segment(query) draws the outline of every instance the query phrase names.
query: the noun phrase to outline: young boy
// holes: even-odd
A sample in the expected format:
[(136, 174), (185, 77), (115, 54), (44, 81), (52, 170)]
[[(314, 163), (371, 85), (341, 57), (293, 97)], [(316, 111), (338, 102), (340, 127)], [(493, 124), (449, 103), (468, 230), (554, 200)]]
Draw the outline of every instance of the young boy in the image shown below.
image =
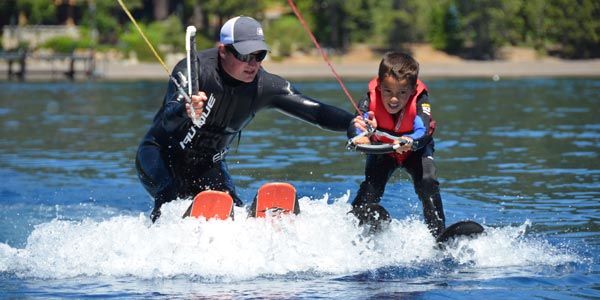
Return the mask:
[[(394, 171), (400, 167), (412, 176), (415, 190), (423, 206), (424, 219), (431, 233), (436, 237), (445, 229), (445, 220), (438, 182), (435, 175), (435, 165), (433, 160), (434, 148), (433, 134), (435, 123), (432, 119), (427, 87), (418, 79), (419, 65), (415, 59), (404, 53), (390, 52), (385, 54), (379, 66), (378, 76), (369, 83), (369, 91), (359, 104), (360, 111), (369, 112), (364, 116), (357, 115), (349, 127), (348, 134), (355, 145), (386, 143), (395, 144), (395, 151), (384, 154), (367, 154), (365, 173), (365, 177), (352, 204), (352, 213), (359, 219), (361, 224), (369, 224), (377, 228), (382, 220), (389, 220), (389, 214), (379, 203), (384, 192), (386, 184)], [(365, 132), (370, 126), (371, 132), (361, 137), (357, 137), (359, 132)]]

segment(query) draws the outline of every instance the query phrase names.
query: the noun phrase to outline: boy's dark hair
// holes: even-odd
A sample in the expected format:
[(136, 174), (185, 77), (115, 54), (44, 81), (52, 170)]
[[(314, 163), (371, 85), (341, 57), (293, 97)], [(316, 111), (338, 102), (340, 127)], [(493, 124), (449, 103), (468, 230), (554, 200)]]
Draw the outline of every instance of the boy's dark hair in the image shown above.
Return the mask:
[(406, 79), (412, 86), (416, 86), (419, 70), (419, 63), (411, 56), (405, 53), (399, 52), (386, 52), (380, 63), (378, 75), (380, 81), (387, 76), (391, 76), (396, 80)]

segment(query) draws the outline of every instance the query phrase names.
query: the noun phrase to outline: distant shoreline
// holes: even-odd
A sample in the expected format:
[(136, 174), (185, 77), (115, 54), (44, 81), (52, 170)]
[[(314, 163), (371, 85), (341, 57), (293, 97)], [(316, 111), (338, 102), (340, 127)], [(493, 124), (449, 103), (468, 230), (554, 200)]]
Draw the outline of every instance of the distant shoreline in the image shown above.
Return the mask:
[[(487, 61), (470, 61), (435, 63), (420, 63), (420, 78), (497, 78), (544, 77), (600, 77), (600, 58), (599, 60), (577, 61), (559, 61), (543, 62), (527, 61), (523, 62)], [(306, 78), (310, 79), (323, 78), (335, 78), (327, 63), (312, 65), (265, 64), (265, 68), (271, 72), (282, 75), (287, 78)], [(376, 76), (379, 61), (375, 62), (333, 65), (336, 71), (342, 78), (370, 79)]]
[[(409, 47), (410, 51), (420, 64), (420, 77), (425, 80), (433, 78), (487, 78), (494, 80), (509, 78), (581, 77), (600, 78), (600, 59), (576, 60), (565, 60), (547, 56), (540, 56), (532, 48), (506, 47), (499, 51), (499, 60), (486, 61), (468, 60), (436, 50), (430, 44), (414, 44)], [(168, 75), (162, 65), (157, 62), (138, 62), (134, 60), (120, 60), (102, 53), (96, 53), (94, 77), (98, 80), (111, 81), (166, 80)], [(308, 53), (295, 53), (281, 61), (272, 60), (269, 55), (262, 65), (267, 71), (291, 80), (335, 80), (332, 70), (318, 52)], [(328, 58), (336, 72), (344, 80), (368, 80), (375, 77), (382, 54), (374, 52), (371, 48), (365, 45), (359, 45), (340, 55), (332, 55)], [(68, 60), (49, 63), (42, 60), (31, 59), (27, 61), (26, 81), (47, 80), (67, 80), (64, 74), (68, 69)], [(164, 56), (167, 68), (171, 70), (179, 60), (185, 57), (184, 52)], [(77, 73), (75, 79), (79, 81), (88, 79), (83, 72), (85, 64), (78, 60), (76, 65)], [(8, 63), (0, 59), (0, 81), (8, 80)], [(13, 72), (18, 68), (18, 64), (13, 64)]]
[[(516, 61), (469, 61), (438, 63), (421, 63), (420, 78), (488, 78), (495, 79), (533, 77), (600, 77), (600, 59), (596, 60), (572, 61), (551, 61), (547, 62), (527, 61), (520, 62)], [(102, 79), (109, 80), (162, 79), (166, 79), (166, 73), (160, 64), (143, 63), (137, 64), (110, 63), (98, 68)], [(303, 80), (318, 80), (335, 79), (331, 69), (326, 63), (286, 63), (264, 62), (263, 67), (268, 71), (288, 79)], [(337, 64), (332, 61), (332, 66), (342, 79), (370, 79), (376, 75), (378, 62), (370, 61), (363, 63), (351, 63)]]
[[(445, 62), (421, 62), (420, 77), (424, 79), (433, 78), (487, 78), (498, 80), (505, 78), (560, 77), (600, 77), (600, 59), (592, 60), (506, 61), (469, 61), (465, 60)], [(153, 80), (166, 80), (168, 74), (159, 63), (130, 63), (123, 61), (96, 61), (96, 68), (97, 80), (114, 81)], [(324, 61), (298, 62), (281, 62), (265, 61), (262, 66), (270, 72), (291, 80), (334, 80), (335, 78), (329, 66)], [(370, 59), (363, 61), (357, 61), (338, 63), (333, 59), (332, 66), (342, 79), (354, 79), (367, 80), (373, 78), (377, 73), (378, 61)], [(27, 68), (28, 72), (26, 81), (67, 79), (61, 76), (60, 66), (52, 66), (58, 70), (55, 74), (49, 74), (39, 77), (37, 70), (48, 69), (48, 66), (28, 64)], [(8, 81), (8, 67), (6, 63), (0, 62), (0, 81)], [(85, 80), (85, 77), (78, 76), (77, 80)]]

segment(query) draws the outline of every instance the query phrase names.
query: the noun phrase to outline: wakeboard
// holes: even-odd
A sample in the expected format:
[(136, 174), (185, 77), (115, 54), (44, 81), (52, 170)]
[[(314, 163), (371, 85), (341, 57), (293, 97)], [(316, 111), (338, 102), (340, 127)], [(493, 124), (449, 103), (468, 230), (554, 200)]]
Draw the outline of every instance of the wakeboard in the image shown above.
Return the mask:
[(249, 217), (263, 218), (267, 216), (279, 216), (292, 213), (296, 215), (300, 213), (300, 209), (299, 204), (294, 186), (288, 183), (280, 182), (274, 182), (272, 183), (268, 183), (262, 186), (258, 191), (250, 208)]
[(462, 236), (475, 236), (483, 233), (484, 231), (483, 226), (476, 222), (469, 220), (464, 220), (453, 224), (445, 229), (437, 238), (436, 241), (438, 244), (442, 244), (448, 241), (448, 240)]
[(233, 219), (234, 215), (233, 205), (234, 206), (232, 197), (228, 193), (220, 191), (208, 190), (199, 193), (195, 196), (192, 203), (183, 215), (184, 218), (190, 216), (197, 218), (203, 217), (208, 220), (213, 219), (225, 220), (229, 218)]

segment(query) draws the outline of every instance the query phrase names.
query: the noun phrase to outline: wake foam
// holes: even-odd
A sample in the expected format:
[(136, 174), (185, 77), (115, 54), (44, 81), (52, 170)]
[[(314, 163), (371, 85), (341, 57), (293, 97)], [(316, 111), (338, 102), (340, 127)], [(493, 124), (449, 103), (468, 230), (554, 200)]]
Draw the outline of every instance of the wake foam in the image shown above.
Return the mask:
[(525, 267), (535, 265), (554, 266), (579, 261), (578, 257), (539, 238), (528, 237), (525, 233), (529, 222), (516, 227), (486, 228), (486, 234), (476, 239), (464, 238), (452, 241), (446, 252), (435, 249), (435, 241), (422, 221), (417, 216), (393, 221), (385, 231), (374, 236), (366, 236), (354, 217), (349, 214), (348, 194), (328, 204), (328, 195), (316, 200), (305, 198), (300, 199), (301, 215), (262, 219), (248, 218), (246, 208), (235, 207), (235, 220), (220, 221), (189, 218), (182, 219), (181, 214), (190, 204), (191, 200), (174, 201), (163, 206), (162, 217), (153, 225), (147, 215), (110, 217), (104, 220), (85, 219), (81, 221), (68, 221), (57, 219), (36, 226), (28, 238), (25, 248), (18, 250), (0, 242), (0, 272), (13, 274), (20, 277), (51, 278), (66, 278), (80, 276), (134, 276), (140, 278), (160, 278), (187, 277), (207, 281), (227, 281), (296, 274), (313, 274), (317, 276), (344, 276), (385, 268), (442, 267), (448, 259), (459, 265), (469, 266), (475, 270), (511, 266)]

